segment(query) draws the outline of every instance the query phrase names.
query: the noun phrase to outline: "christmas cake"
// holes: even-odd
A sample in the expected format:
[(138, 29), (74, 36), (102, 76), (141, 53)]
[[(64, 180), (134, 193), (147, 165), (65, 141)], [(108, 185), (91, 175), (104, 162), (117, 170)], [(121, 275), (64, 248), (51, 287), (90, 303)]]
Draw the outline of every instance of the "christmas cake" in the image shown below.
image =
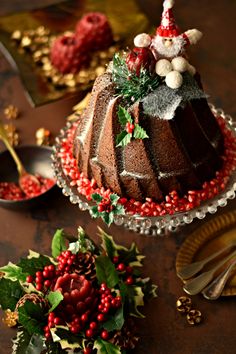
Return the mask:
[(182, 33), (176, 24), (173, 15), (172, 8), (175, 1), (165, 0), (161, 23), (153, 36), (143, 33), (136, 36), (134, 40), (135, 48), (128, 53), (116, 54), (106, 73), (96, 79), (92, 92), (90, 102), (79, 120), (73, 143), (73, 153), (78, 164), (79, 170), (86, 178), (94, 179), (99, 187), (103, 187), (125, 198), (133, 198), (138, 201), (144, 201), (147, 197), (160, 202), (169, 193), (176, 191), (180, 196), (191, 190), (201, 189), (204, 182), (213, 179), (218, 171), (222, 166), (222, 157), (224, 150), (224, 139), (217, 121), (208, 104), (201, 83), (200, 77), (196, 70), (189, 62), (186, 52), (187, 47), (192, 44), (196, 44), (202, 35), (200, 31), (193, 29)]

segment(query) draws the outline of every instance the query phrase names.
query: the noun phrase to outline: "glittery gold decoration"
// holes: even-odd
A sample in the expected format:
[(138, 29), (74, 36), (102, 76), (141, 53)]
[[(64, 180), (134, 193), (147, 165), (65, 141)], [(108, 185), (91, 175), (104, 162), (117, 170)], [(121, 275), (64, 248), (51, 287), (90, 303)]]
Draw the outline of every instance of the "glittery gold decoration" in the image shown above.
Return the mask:
[(12, 124), (5, 124), (4, 127), (8, 137), (9, 141), (10, 142), (12, 146), (18, 146), (19, 144), (19, 135), (16, 129), (16, 127)]
[(7, 106), (4, 110), (4, 114), (6, 118), (10, 120), (11, 119), (15, 119), (19, 116), (19, 112), (18, 108), (13, 105), (11, 105)]
[(184, 314), (189, 313), (190, 309), (191, 311), (192, 302), (190, 298), (188, 297), (183, 296), (181, 297), (177, 300), (176, 305), (177, 311), (178, 311)]
[[(98, 76), (104, 73), (107, 65), (114, 55), (114, 52), (118, 50), (118, 43), (121, 39), (117, 37), (115, 41), (116, 45), (112, 46), (106, 50), (95, 52), (91, 61), (88, 67), (81, 70), (75, 74), (69, 74), (63, 75), (56, 69), (52, 65), (50, 61), (50, 48), (52, 43), (56, 37), (49, 29), (43, 26), (41, 26), (34, 29), (25, 31), (22, 33), (19, 31), (14, 31), (11, 36), (11, 39), (15, 42), (18, 47), (19, 52), (23, 55), (30, 55), (41, 74), (47, 82), (54, 86), (55, 89), (62, 89), (67, 88), (74, 91), (79, 86), (82, 88), (91, 84), (96, 78)], [(62, 34), (71, 34), (71, 32), (67, 31)]]
[(50, 131), (44, 128), (39, 128), (36, 132), (35, 136), (36, 138), (36, 144), (40, 146), (45, 145), (50, 145), (50, 139), (51, 135)]
[(202, 319), (202, 315), (200, 311), (198, 310), (193, 309), (192, 311), (191, 309), (187, 315), (187, 320), (190, 325), (196, 325), (201, 323)]
[(2, 318), (3, 323), (9, 327), (13, 327), (17, 325), (18, 316), (17, 312), (13, 312), (9, 309), (5, 311), (5, 315), (3, 319)]

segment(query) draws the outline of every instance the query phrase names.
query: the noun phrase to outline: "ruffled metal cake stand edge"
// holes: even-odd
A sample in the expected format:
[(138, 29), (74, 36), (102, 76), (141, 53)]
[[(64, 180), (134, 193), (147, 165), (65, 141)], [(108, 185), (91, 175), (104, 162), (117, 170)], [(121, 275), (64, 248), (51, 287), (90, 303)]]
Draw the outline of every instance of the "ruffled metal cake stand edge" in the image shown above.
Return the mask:
[[(217, 212), (218, 207), (222, 207), (226, 206), (229, 199), (234, 199), (236, 194), (236, 171), (234, 171), (231, 176), (224, 191), (220, 193), (215, 197), (206, 201), (202, 202), (200, 206), (186, 212), (181, 212), (169, 215), (154, 217), (145, 217), (138, 215), (116, 215), (114, 221), (116, 225), (125, 227), (135, 232), (149, 236), (162, 236), (167, 233), (176, 231), (180, 227), (184, 225), (189, 224), (195, 219), (204, 219), (207, 213), (213, 214)], [(76, 192), (75, 188), (71, 188), (68, 180), (63, 174), (60, 159), (58, 156), (62, 141), (66, 138), (67, 130), (71, 128), (71, 123), (67, 123), (66, 127), (61, 130), (53, 148), (52, 161), (53, 161), (52, 166), (53, 167), (58, 186), (62, 189), (62, 193), (66, 196), (68, 196), (72, 204), (77, 204), (80, 210), (85, 211), (90, 209), (92, 203), (87, 201), (83, 196)], [(221, 116), (225, 121), (229, 130), (236, 134), (236, 122), (234, 122), (231, 116), (225, 114), (222, 109), (217, 109), (210, 103), (211, 110), (216, 117)]]

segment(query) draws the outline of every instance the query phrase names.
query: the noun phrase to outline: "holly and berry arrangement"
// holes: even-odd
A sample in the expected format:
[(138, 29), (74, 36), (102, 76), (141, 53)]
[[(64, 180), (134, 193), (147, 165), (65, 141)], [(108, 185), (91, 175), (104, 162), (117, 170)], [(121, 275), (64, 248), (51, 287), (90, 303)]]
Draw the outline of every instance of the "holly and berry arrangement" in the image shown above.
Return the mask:
[(74, 352), (84, 354), (124, 354), (133, 349), (138, 341), (134, 328), (132, 317), (144, 317), (137, 308), (144, 305), (144, 300), (156, 297), (156, 286), (152, 284), (149, 278), (141, 278), (139, 269), (142, 265), (142, 256), (134, 243), (128, 249), (115, 243), (113, 238), (99, 228), (99, 234), (102, 241), (100, 249), (88, 238), (83, 229), (78, 228), (78, 238), (72, 240), (71, 236), (66, 235), (63, 230), (58, 230), (55, 234), (52, 241), (52, 257), (47, 256), (31, 251), (27, 257), (20, 260), (18, 264), (9, 263), (5, 266), (0, 268), (1, 275), (0, 284), (0, 304), (5, 313), (4, 323), (10, 327), (18, 326), (17, 335), (13, 342), (13, 353), (20, 354), (31, 352), (35, 354), (46, 353), (61, 353)]

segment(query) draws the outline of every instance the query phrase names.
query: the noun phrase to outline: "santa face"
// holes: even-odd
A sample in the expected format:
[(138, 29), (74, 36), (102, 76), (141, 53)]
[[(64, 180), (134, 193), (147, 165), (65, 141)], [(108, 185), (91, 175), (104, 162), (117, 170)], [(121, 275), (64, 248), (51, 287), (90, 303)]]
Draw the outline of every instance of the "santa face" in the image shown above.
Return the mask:
[(172, 58), (177, 56), (179, 55), (183, 52), (185, 41), (183, 37), (181, 36), (171, 38), (163, 37), (156, 35), (152, 40), (152, 48), (154, 49), (156, 56), (160, 55), (168, 58)]

